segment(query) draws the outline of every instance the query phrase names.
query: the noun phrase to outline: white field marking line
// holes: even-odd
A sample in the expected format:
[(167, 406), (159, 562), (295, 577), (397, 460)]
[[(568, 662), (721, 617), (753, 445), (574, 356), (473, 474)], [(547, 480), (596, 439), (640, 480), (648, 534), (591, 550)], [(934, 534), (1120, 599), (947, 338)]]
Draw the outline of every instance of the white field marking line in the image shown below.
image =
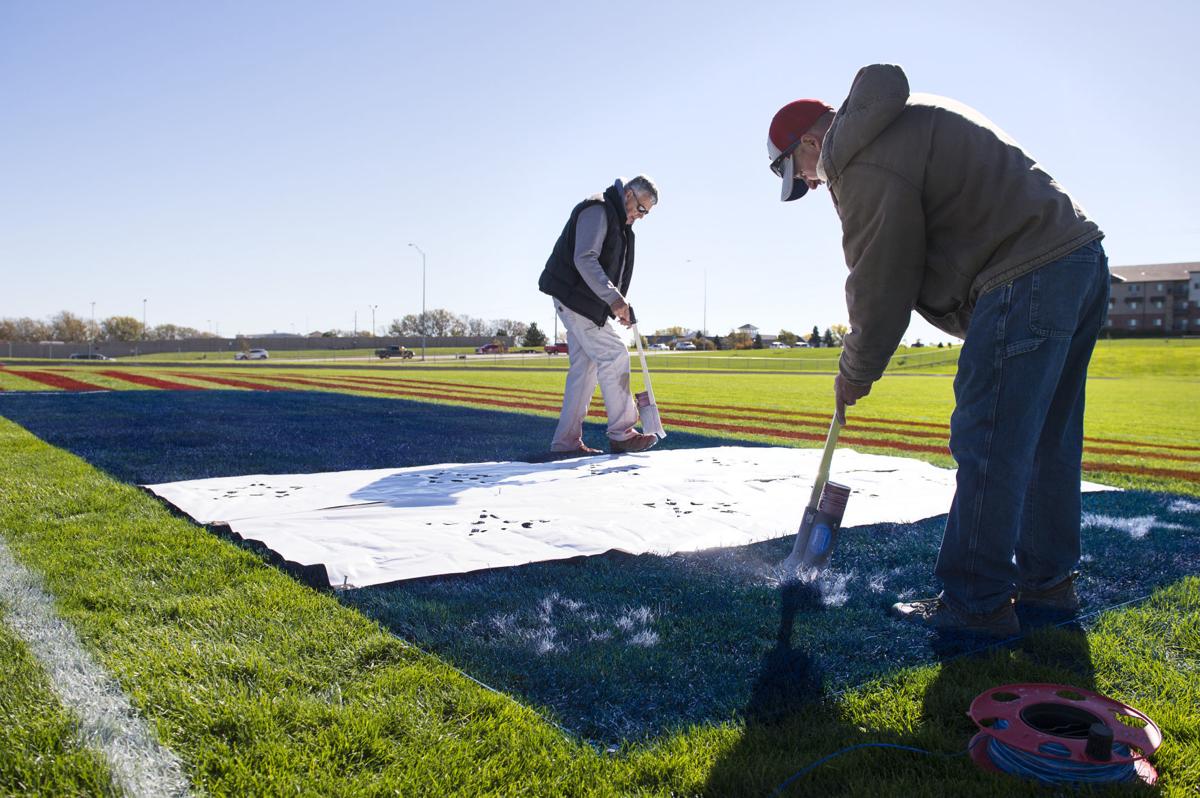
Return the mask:
[(148, 724), (139, 716), (118, 684), (83, 647), (73, 629), (56, 614), (52, 599), (42, 588), (41, 579), (14, 560), (4, 540), (0, 536), (0, 597), (8, 607), (6, 619), (43, 667), (58, 698), (79, 718), (79, 735), (83, 744), (102, 753), (109, 764), (114, 786), (122, 794), (133, 798), (189, 795), (189, 788), (179, 757), (159, 744)]

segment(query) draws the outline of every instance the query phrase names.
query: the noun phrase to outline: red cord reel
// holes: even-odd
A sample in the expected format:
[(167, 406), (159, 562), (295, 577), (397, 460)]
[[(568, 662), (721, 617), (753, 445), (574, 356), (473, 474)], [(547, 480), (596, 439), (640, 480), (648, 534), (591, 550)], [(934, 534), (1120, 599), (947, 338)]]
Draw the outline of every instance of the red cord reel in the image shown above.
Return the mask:
[[(975, 698), (967, 714), (981, 730), (971, 740), (971, 757), (980, 769), (1005, 773), (993, 762), (988, 750), (988, 737), (1014, 750), (1051, 762), (1074, 763), (1078, 765), (1115, 766), (1132, 764), (1139, 778), (1147, 784), (1154, 784), (1158, 774), (1147, 759), (1162, 743), (1161, 731), (1146, 715), (1127, 705), (1088, 690), (1066, 685), (1027, 683), (1005, 685), (989, 689)], [(1128, 756), (1117, 749), (1117, 745), (1123, 746)]]

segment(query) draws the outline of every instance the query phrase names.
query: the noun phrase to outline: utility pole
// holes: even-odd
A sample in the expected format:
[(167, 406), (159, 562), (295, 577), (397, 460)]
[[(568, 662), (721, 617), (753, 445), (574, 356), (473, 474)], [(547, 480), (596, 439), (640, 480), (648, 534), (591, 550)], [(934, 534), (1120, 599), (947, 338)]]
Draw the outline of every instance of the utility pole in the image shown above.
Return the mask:
[(422, 301), (421, 320), (422, 342), (422, 361), (426, 360), (426, 347), (427, 325), (425, 300), (426, 296), (426, 253), (418, 246), (414, 243), (409, 242), (409, 246), (412, 247), (421, 254), (422, 260)]
[(93, 345), (96, 333), (95, 324), (95, 315), (94, 311), (95, 307), (95, 301), (91, 301), (91, 320), (89, 334), (89, 346), (88, 350), (89, 358), (90, 359), (93, 353)]
[(369, 306), (372, 313), (372, 320), (371, 335), (373, 339), (377, 336), (376, 317), (376, 310), (378, 306), (377, 304), (373, 304)]

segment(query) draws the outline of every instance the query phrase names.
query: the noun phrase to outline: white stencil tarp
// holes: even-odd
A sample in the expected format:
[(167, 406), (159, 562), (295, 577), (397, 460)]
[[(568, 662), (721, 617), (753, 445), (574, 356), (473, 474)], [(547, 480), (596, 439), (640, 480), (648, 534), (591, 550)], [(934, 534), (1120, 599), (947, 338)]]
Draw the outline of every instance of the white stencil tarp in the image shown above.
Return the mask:
[[(600, 456), (537, 464), (514, 462), (458, 464), (292, 475), (260, 475), (194, 480), (145, 486), (201, 524), (225, 523), (242, 538), (259, 541), (286, 559), (305, 565), (323, 564), (333, 586), (357, 586), (602, 553), (611, 550), (660, 554), (739, 545), (795, 534), (812, 488), (821, 455), (820, 450), (770, 447), (719, 447), (702, 449), (660, 450), (617, 457)], [(840, 448), (834, 458), (832, 480), (852, 487), (842, 527), (885, 522), (908, 523), (947, 512), (954, 490), (954, 471), (907, 458), (873, 455)], [(1085, 489), (1106, 489), (1085, 483)]]

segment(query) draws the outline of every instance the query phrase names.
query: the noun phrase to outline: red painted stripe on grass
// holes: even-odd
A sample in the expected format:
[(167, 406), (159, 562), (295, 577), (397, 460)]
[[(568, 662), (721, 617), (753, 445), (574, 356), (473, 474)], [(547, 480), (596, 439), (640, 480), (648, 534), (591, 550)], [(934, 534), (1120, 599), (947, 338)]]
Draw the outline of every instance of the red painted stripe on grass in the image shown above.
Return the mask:
[(186, 373), (173, 373), (172, 376), (187, 377), (193, 379), (210, 382), (231, 387), (245, 388), (253, 390), (272, 391), (282, 391), (291, 389), (274, 385), (220, 377), (208, 375)]
[[(800, 419), (812, 419), (824, 426), (828, 425), (829, 415), (768, 408), (747, 408), (741, 405), (693, 404), (672, 403), (659, 408), (669, 407), (675, 412), (722, 416), (726, 414), (712, 411), (735, 411), (741, 414), (749, 412), (762, 416), (779, 416)], [(869, 431), (876, 429), (891, 431), (895, 427), (911, 427), (928, 429), (933, 432), (898, 432), (909, 437), (924, 437), (948, 439), (950, 427), (945, 423), (902, 420), (867, 416), (855, 416), (847, 426), (847, 430)], [(1187, 452), (1200, 452), (1200, 445), (1171, 444), (1085, 436), (1085, 442), (1130, 447), (1135, 451), (1120, 452), (1101, 449), (1088, 449), (1094, 452), (1128, 456), (1144, 456), (1145, 450), (1167, 450)], [(530, 395), (561, 396), (561, 393), (528, 389), (517, 389), (493, 385), (473, 385), (444, 381), (407, 379), (391, 380), (380, 378), (356, 377), (355, 380), (389, 383), (399, 382), (422, 385), (454, 387), (463, 390), (499, 391), (518, 392)], [(872, 428), (869, 424), (883, 424), (882, 428)], [(1172, 457), (1168, 459), (1189, 459)]]
[[(377, 387), (361, 387), (349, 386), (344, 382), (277, 376), (270, 379), (307, 386), (344, 390), (348, 389), (410, 398), (449, 401), (511, 409), (555, 412), (559, 410), (559, 404), (538, 404), (526, 401), (503, 400), (487, 397), (451, 395), (463, 392), (435, 392)], [(808, 432), (731, 424), (722, 424), (677, 418), (667, 421), (670, 427), (749, 435), (759, 435), (778, 439), (822, 442), (826, 435), (822, 432)], [(840, 440), (847, 444), (901, 452), (944, 455), (949, 454), (947, 446), (935, 446), (881, 438), (871, 438), (842, 434)], [(1085, 470), (1102, 473), (1117, 473), (1140, 474), (1191, 481), (1200, 481), (1200, 476), (1191, 471), (1122, 464), (1089, 462), (1084, 464)], [(587, 414), (592, 417), (606, 417), (602, 410), (592, 409)], [(459, 388), (457, 383), (443, 383)]]
[(204, 387), (163, 380), (144, 375), (114, 370), (107, 370), (98, 372), (103, 375), (136, 384), (164, 390), (181, 390), (185, 391), (198, 390), (208, 390)]
[(66, 391), (106, 391), (112, 389), (84, 382), (49, 372), (31, 371), (21, 371), (11, 370), (12, 373), (30, 380)]
[[(674, 424), (681, 415), (724, 418), (730, 414), (709, 409), (721, 407), (737, 410), (737, 417), (743, 420), (761, 420), (783, 425), (824, 430), (828, 425), (828, 417), (815, 414), (736, 406), (670, 403), (658, 405)], [(447, 392), (473, 397), (470, 391), (503, 391), (509, 394), (551, 396), (558, 397), (559, 393), (528, 389), (506, 388), (499, 386), (478, 386), (442, 381), (402, 380), (347, 376), (339, 378), (351, 382), (375, 385), (390, 385), (403, 384), (444, 386), (453, 390)], [(943, 442), (948, 441), (949, 427), (942, 425), (936, 432), (917, 429), (896, 429), (896, 426), (909, 426), (900, 422), (891, 422), (887, 425), (858, 423), (856, 418), (845, 427), (847, 432), (894, 434), (909, 438), (925, 438)], [(1087, 446), (1088, 453), (1115, 456), (1145, 457), (1147, 449), (1156, 450), (1167, 447), (1130, 441), (1106, 440), (1125, 449)], [(1153, 458), (1186, 462), (1200, 462), (1200, 458), (1155, 451)], [(924, 422), (914, 422), (923, 426), (933, 426)]]
[(1085, 436), (1084, 440), (1088, 442), (1107, 444), (1113, 444), (1127, 446), (1136, 446), (1157, 449), (1165, 449), (1181, 451), (1200, 452), (1200, 446), (1143, 442), (1127, 440), (1089, 437)]

